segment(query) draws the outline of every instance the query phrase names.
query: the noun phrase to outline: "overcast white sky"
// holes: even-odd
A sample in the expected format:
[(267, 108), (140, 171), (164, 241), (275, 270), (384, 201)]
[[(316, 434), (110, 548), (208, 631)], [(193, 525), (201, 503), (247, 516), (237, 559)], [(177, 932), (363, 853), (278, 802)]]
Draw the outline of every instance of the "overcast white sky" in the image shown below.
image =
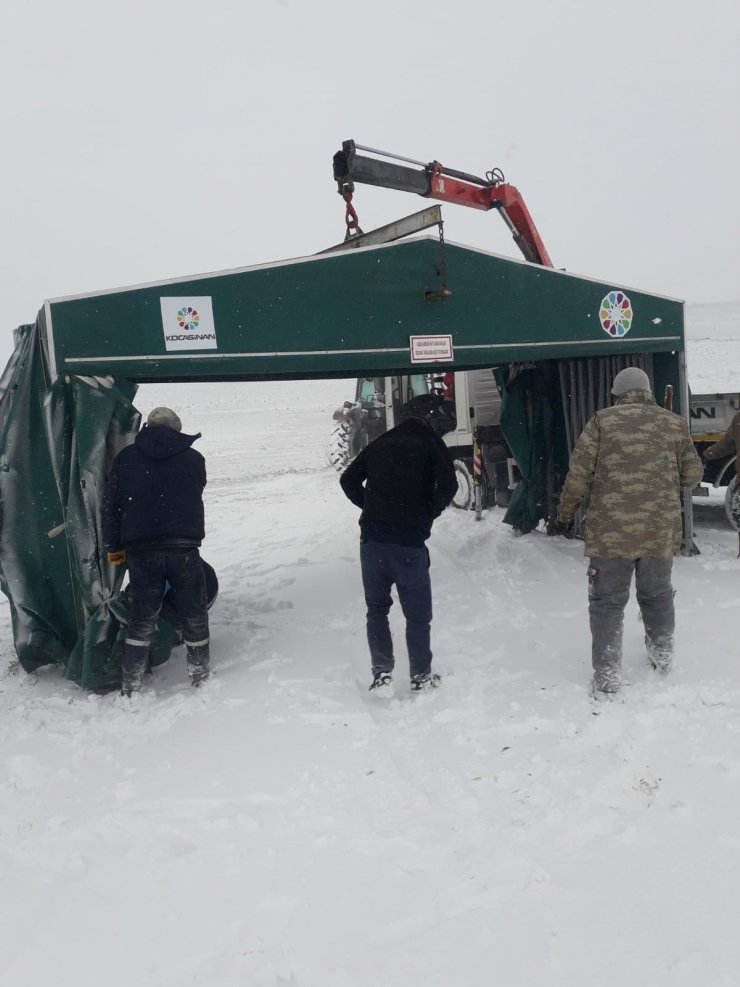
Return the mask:
[[(619, 284), (700, 302), (740, 300), (740, 2), (736, 0), (565, 0), (376, 1), (366, 4), (310, 0), (128, 0), (111, 4), (106, 0), (5, 0), (0, 9), (0, 121), (3, 150), (0, 160), (2, 228), (0, 362), (6, 362), (15, 325), (33, 320), (45, 298), (316, 253), (344, 236), (343, 205), (332, 180), (331, 157), (345, 139), (479, 174), (497, 165), (522, 192), (556, 266)], [(513, 256), (518, 253), (498, 217), (450, 205), (443, 207), (447, 238)], [(423, 208), (421, 198), (359, 186), (354, 199), (363, 228), (369, 229)]]

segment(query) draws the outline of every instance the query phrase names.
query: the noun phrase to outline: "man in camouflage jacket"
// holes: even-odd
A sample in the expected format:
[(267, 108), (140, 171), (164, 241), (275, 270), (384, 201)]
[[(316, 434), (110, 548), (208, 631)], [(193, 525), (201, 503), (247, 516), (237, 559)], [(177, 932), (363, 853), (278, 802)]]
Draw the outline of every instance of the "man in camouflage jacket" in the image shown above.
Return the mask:
[(579, 505), (585, 506), (585, 554), (589, 556), (589, 607), (595, 694), (618, 692), (621, 681), (623, 615), (634, 570), (637, 596), (643, 618), (649, 659), (657, 670), (668, 671), (672, 662), (675, 619), (671, 579), (672, 557), (680, 548), (682, 533), (680, 502), (680, 489), (694, 486), (701, 478), (703, 470), (684, 419), (656, 405), (646, 373), (632, 366), (616, 375), (611, 392), (617, 399), (613, 407), (599, 411), (591, 418), (575, 445), (558, 507), (558, 519), (565, 524), (571, 522)]

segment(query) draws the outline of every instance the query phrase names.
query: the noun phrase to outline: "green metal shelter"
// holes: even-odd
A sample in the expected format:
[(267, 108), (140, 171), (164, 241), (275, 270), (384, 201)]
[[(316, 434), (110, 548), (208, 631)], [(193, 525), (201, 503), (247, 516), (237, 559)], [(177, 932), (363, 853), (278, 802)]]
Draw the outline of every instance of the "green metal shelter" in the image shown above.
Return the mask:
[[(684, 362), (683, 302), (421, 236), (404, 241), (46, 301), (35, 325), (17, 329), (17, 346), (0, 382), (0, 503), (2, 507), (0, 585), (10, 599), (16, 648), (22, 666), (30, 671), (45, 663), (62, 663), (69, 678), (87, 687), (104, 689), (118, 685), (124, 614), (119, 592), (122, 574), (107, 565), (100, 532), (100, 501), (111, 458), (136, 435), (141, 419), (132, 402), (138, 382), (304, 379), (496, 367), (508, 409), (508, 437), (523, 476), (521, 516), (536, 518), (543, 497), (537, 471), (545, 459), (558, 465), (548, 473), (561, 481), (570, 445), (591, 412), (608, 401), (608, 382), (623, 365), (637, 363), (649, 370), (658, 397), (671, 385), (675, 410), (685, 415), (688, 404)], [(161, 627), (152, 660), (166, 659), (172, 642)]]
[[(683, 349), (683, 303), (601, 282), (447, 243), (442, 257), (439, 242), (431, 236), (398, 243), (47, 301), (40, 320), (51, 376), (109, 374), (132, 381), (243, 380), (353, 376), (359, 371), (409, 373), (419, 367), (466, 369), (513, 361), (606, 355), (615, 352), (673, 354)], [(602, 326), (604, 301), (615, 290), (625, 295), (631, 315), (612, 334)], [(413, 351), (413, 337), (450, 337), (451, 351), (443, 346)]]

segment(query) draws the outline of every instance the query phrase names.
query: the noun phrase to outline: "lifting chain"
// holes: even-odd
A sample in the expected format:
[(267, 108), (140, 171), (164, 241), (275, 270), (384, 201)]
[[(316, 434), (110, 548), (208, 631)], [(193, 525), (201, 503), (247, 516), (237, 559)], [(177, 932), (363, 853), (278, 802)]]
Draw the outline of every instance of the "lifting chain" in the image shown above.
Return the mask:
[(439, 272), (440, 284), (440, 293), (443, 301), (451, 292), (447, 286), (446, 257), (443, 223), (441, 220), (438, 225), (439, 231), (440, 255), (440, 268)]
[(355, 209), (352, 203), (354, 185), (350, 183), (342, 186), (339, 191), (346, 204), (345, 215), (345, 220), (346, 226), (345, 241), (349, 240), (356, 236), (360, 235), (364, 232), (359, 225), (358, 217)]
[(428, 289), (424, 292), (426, 301), (445, 301), (448, 297), (452, 295), (452, 291), (447, 285), (446, 257), (444, 233), (442, 220), (438, 224), (439, 233), (440, 257), (438, 270), (439, 288), (435, 291)]

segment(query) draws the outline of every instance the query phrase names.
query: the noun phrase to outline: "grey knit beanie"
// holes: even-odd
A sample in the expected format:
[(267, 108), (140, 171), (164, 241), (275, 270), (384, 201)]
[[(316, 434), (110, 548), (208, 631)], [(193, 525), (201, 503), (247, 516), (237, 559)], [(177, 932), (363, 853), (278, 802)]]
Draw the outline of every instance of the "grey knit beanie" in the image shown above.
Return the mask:
[(151, 410), (146, 423), (150, 426), (167, 426), (178, 432), (182, 429), (182, 422), (173, 410), (166, 407), (158, 407)]
[(651, 392), (651, 387), (649, 379), (646, 373), (641, 369), (637, 367), (627, 367), (619, 372), (614, 379), (611, 392), (613, 396), (618, 397), (623, 395), (632, 390), (642, 390)]

